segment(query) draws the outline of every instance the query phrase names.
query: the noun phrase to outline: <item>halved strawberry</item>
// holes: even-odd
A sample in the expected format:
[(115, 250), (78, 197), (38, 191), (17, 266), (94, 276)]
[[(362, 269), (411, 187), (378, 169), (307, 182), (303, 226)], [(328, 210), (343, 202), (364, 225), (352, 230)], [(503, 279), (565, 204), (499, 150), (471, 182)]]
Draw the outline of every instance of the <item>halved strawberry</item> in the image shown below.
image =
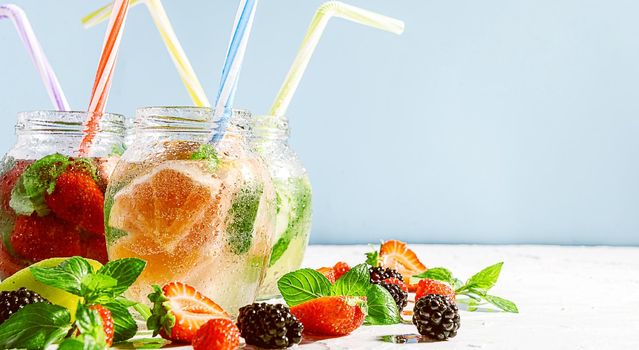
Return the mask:
[(149, 298), (154, 304), (152, 315), (147, 321), (147, 327), (154, 332), (154, 336), (159, 334), (164, 338), (173, 341), (191, 343), (196, 333), (201, 326), (211, 319), (220, 318), (230, 319), (230, 315), (214, 302), (189, 285), (181, 282), (172, 282), (165, 285), (161, 289), (156, 285), (153, 286), (154, 292), (149, 295)]
[(426, 271), (427, 267), (419, 260), (417, 256), (412, 250), (408, 248), (407, 244), (403, 242), (395, 240), (390, 240), (383, 243), (380, 248), (379, 256), (382, 266), (391, 268), (396, 270), (404, 276), (404, 279), (409, 283), (409, 278), (416, 274)]
[(329, 267), (322, 267), (316, 270), (317, 271), (323, 274), (331, 283), (335, 283), (336, 279), (335, 274), (333, 268)]
[(456, 298), (455, 291), (448, 285), (442, 282), (437, 281), (429, 279), (424, 279), (419, 281), (416, 291), (415, 300), (416, 301), (423, 297), (427, 295), (434, 294), (446, 296), (454, 302)]
[(290, 309), (291, 311), (304, 326), (304, 332), (310, 334), (330, 336), (338, 336), (347, 335), (362, 325), (366, 316), (366, 297), (327, 296), (314, 299), (292, 307)]

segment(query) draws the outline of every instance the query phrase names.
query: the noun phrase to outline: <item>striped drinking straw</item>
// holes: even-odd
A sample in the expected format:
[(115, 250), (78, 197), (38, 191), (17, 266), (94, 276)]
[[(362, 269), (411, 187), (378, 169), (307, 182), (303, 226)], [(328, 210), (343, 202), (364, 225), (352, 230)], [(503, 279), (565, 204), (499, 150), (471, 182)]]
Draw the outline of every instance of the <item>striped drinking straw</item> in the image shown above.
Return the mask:
[[(184, 50), (181, 45), (165, 10), (160, 0), (131, 0), (130, 7), (139, 4), (145, 4), (164, 43), (168, 52), (172, 59), (180, 77), (188, 92), (195, 106), (204, 107), (210, 107), (210, 103), (200, 82)], [(109, 18), (113, 8), (113, 4), (109, 4), (85, 16), (82, 20), (83, 25), (87, 28), (102, 22)]]
[(386, 31), (396, 34), (401, 34), (404, 30), (404, 22), (396, 19), (353, 6), (337, 1), (330, 1), (321, 5), (313, 18), (295, 59), (277, 95), (269, 114), (273, 116), (281, 117), (285, 115), (289, 105), (316, 48), (330, 19), (334, 17), (339, 17), (354, 22)]
[(112, 77), (117, 59), (124, 25), (128, 10), (129, 0), (115, 0), (113, 10), (110, 18), (93, 87), (92, 93), (88, 109), (89, 115), (89, 119), (87, 122), (87, 130), (80, 146), (80, 154), (83, 155), (87, 154), (95, 135), (101, 117), (104, 112), (112, 81)]
[(11, 19), (15, 26), (19, 36), (25, 45), (32, 60), (36, 66), (50, 98), (56, 109), (60, 111), (66, 111), (70, 109), (67, 100), (58, 80), (52, 68), (49, 63), (26, 15), (22, 9), (16, 5), (12, 4), (0, 4), (0, 19)]
[(258, 0), (241, 0), (237, 11), (232, 33), (227, 52), (221, 80), (218, 91), (215, 108), (215, 115), (220, 117), (218, 130), (211, 141), (213, 143), (217, 142), (224, 134), (230, 117), (240, 72), (254, 20)]

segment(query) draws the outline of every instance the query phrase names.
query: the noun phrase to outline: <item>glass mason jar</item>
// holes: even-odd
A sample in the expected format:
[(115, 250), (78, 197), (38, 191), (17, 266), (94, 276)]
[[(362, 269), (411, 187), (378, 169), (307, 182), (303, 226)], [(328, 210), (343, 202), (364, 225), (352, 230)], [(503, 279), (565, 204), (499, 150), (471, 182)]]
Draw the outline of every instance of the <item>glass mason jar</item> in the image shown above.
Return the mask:
[(19, 113), (16, 128), (17, 142), (4, 157), (0, 165), (0, 230), (2, 237), (0, 244), (0, 278), (7, 278), (22, 268), (39, 261), (54, 257), (82, 256), (106, 263), (107, 257), (104, 233), (104, 195), (111, 173), (124, 149), (125, 117), (113, 114), (104, 114), (98, 123), (93, 141), (86, 155), (79, 157), (79, 147), (84, 136), (85, 124), (89, 116), (87, 112), (36, 111)]
[(276, 219), (275, 242), (266, 275), (259, 292), (260, 299), (265, 299), (278, 296), (277, 280), (285, 274), (300, 267), (307, 247), (311, 228), (312, 200), (312, 191), (309, 178), (301, 162), (288, 143), (289, 132), (287, 119), (280, 117), (267, 116), (254, 116), (252, 127), (253, 134), (252, 146), (264, 160), (273, 181), (277, 197), (277, 214)]
[(106, 231), (109, 259), (135, 257), (147, 260), (147, 267), (129, 291), (129, 297), (144, 303), (153, 284), (162, 285), (171, 281), (181, 281), (191, 285), (233, 314), (237, 314), (239, 308), (254, 301), (272, 249), (275, 211), (275, 194), (270, 177), (260, 158), (252, 152), (242, 131), (250, 116), (247, 111), (235, 111), (223, 138), (212, 146), (208, 142), (218, 130), (211, 109), (194, 107), (151, 107), (138, 109), (131, 143), (116, 167), (107, 191), (105, 207)]

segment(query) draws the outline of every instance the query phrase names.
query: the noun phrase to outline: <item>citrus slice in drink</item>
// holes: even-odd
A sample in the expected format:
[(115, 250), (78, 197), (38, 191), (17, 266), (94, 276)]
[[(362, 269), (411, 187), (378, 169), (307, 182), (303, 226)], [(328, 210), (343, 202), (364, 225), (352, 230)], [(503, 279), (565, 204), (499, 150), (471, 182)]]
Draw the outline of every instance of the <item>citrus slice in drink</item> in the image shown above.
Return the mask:
[(169, 280), (186, 272), (198, 263), (202, 249), (212, 249), (211, 243), (217, 243), (223, 221), (219, 214), (224, 212), (224, 183), (209, 171), (205, 162), (188, 160), (166, 161), (135, 180), (115, 194), (108, 218), (108, 225), (123, 237), (110, 237), (109, 256), (113, 259), (133, 256), (148, 260), (147, 268), (142, 276), (141, 280)]

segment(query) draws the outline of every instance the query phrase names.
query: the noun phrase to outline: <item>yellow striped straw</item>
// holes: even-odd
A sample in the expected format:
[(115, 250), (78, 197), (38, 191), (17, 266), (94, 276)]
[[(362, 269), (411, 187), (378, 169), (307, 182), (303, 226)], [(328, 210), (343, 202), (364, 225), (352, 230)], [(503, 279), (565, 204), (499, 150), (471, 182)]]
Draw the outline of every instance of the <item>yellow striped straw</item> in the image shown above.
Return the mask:
[(317, 10), (295, 59), (275, 100), (269, 114), (278, 117), (284, 116), (314, 52), (330, 19), (334, 17), (339, 17), (353, 22), (387, 31), (398, 35), (404, 32), (404, 22), (399, 20), (353, 6), (337, 1), (330, 1), (321, 5)]
[[(155, 24), (182, 80), (194, 104), (200, 107), (210, 107), (210, 103), (199, 80), (196, 75), (192, 66), (177, 37), (164, 8), (160, 0), (130, 0), (130, 7), (138, 5), (142, 3), (146, 5)], [(108, 4), (84, 17), (81, 21), (87, 29), (109, 19), (112, 9), (112, 4)]]

